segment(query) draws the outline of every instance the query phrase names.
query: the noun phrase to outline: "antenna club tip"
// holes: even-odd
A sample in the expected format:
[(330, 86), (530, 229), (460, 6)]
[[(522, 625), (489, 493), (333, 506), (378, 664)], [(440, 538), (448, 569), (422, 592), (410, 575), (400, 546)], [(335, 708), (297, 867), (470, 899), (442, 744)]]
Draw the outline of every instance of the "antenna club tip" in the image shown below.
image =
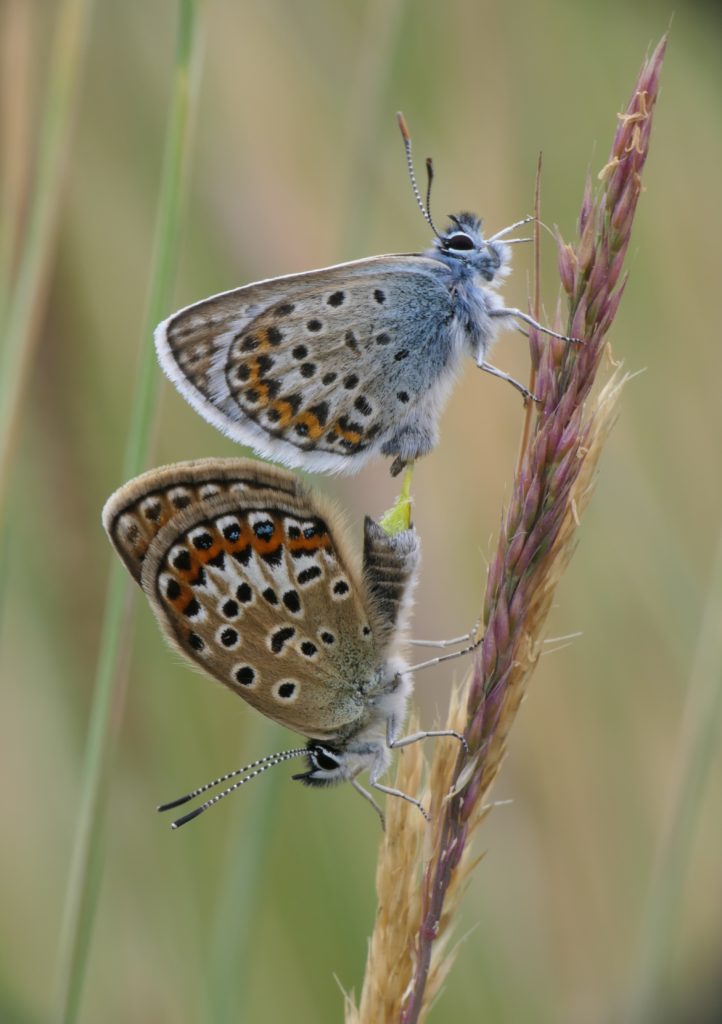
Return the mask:
[(398, 124), (403, 138), (406, 142), (410, 141), (410, 135), (408, 127), (404, 116), (402, 112), (398, 111), (396, 115)]

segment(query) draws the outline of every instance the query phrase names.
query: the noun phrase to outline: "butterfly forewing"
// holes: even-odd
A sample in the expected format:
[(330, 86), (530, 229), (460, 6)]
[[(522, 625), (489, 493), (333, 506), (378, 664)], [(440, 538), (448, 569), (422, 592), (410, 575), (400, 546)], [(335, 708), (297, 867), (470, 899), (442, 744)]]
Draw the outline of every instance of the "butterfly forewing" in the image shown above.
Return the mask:
[[(186, 656), (268, 716), (305, 735), (323, 738), (357, 718), (364, 707), (357, 683), (371, 676), (381, 657), (355, 570), (325, 513), (282, 471), (259, 470), (242, 459), (228, 462), (253, 467), (221, 480), (197, 480), (198, 464), (183, 475), (179, 466), (162, 487), (153, 478), (145, 495), (140, 480), (130, 483), (132, 501), (117, 501), (122, 511), (107, 515), (112, 538), (133, 574), (141, 544), (136, 539), (129, 557), (126, 543), (135, 523), (145, 545), (140, 582), (165, 633)], [(152, 537), (144, 517), (149, 501), (159, 505), (165, 521)], [(171, 512), (172, 495), (183, 489), (196, 494), (182, 509)], [(223, 460), (210, 460), (206, 470)]]
[(351, 459), (357, 462), (379, 448), (409, 412), (418, 415), (418, 402), (434, 402), (436, 385), (442, 385), (449, 349), (436, 343), (452, 316), (451, 298), (443, 282), (444, 268), (436, 261), (419, 256), (387, 256), (252, 285), (204, 301), (177, 313), (157, 329), (156, 341), (163, 368), (197, 410), (231, 436), (285, 462), (331, 469), (342, 468)]

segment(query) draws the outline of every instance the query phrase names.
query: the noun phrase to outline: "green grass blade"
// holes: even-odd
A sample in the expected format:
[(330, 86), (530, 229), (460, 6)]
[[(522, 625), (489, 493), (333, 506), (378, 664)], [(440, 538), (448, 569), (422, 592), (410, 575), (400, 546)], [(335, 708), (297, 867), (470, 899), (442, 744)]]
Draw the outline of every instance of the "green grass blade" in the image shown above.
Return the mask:
[[(281, 786), (288, 785), (287, 773), (272, 771), (266, 777), (250, 787), (242, 794), (244, 805), (231, 829), (213, 920), (207, 967), (208, 985), (208, 1019), (215, 1024), (231, 1024), (236, 1021), (248, 1020), (253, 980), (253, 957), (258, 929), (258, 915), (263, 895), (262, 874), (270, 859), (268, 851), (273, 839)], [(278, 726), (263, 720), (254, 731), (254, 745), (250, 757), (263, 756), (284, 743), (283, 739), (279, 742)]]
[[(59, 946), (58, 975), (52, 1019), (67, 1024), (76, 1020), (85, 975), (88, 946), (93, 924), (104, 857), (105, 806), (125, 683), (123, 652), (128, 651), (132, 617), (130, 594), (122, 567), (115, 563), (109, 579), (83, 774), (83, 785)], [(141, 354), (123, 469), (128, 477), (140, 472), (148, 453), (160, 379), (150, 338), (152, 328), (168, 306), (177, 257), (184, 178), (188, 160), (195, 57), (199, 42), (197, 0), (180, 0), (175, 77), (162, 176), (152, 275), (141, 343)]]
[(676, 936), (692, 848), (712, 765), (718, 750), (722, 722), (722, 543), (721, 533), (715, 555), (707, 602), (703, 611), (696, 649), (693, 659), (676, 763), (677, 772), (658, 844), (642, 926), (635, 975), (632, 980), (631, 1007), (625, 1018), (634, 1024), (648, 1024), (659, 1019), (664, 1009), (664, 982), (670, 966), (670, 957)]
[[(65, 178), (65, 167), (69, 150), (73, 117), (76, 108), (85, 47), (93, 5), (92, 0), (65, 0), (59, 12), (47, 89), (47, 104), (40, 136), (36, 176), (31, 196), (27, 227), (15, 281), (2, 281), (3, 292), (7, 291), (8, 307), (2, 309), (3, 343), (0, 349), (0, 523), (2, 518), (16, 433), (33, 353), (37, 327), (44, 305), (43, 300), (54, 250), (57, 221)], [(11, 230), (9, 223), (4, 230)]]

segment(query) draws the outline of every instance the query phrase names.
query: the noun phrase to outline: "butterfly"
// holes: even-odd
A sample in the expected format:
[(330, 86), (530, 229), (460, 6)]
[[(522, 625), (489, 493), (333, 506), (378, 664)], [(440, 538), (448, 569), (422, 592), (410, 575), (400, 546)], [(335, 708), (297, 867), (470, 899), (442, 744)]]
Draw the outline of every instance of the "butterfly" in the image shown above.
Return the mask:
[[(211, 459), (174, 463), (145, 473), (122, 486), (107, 500), (101, 516), (110, 540), (134, 580), (142, 587), (164, 635), (184, 656), (266, 716), (307, 738), (307, 746), (268, 756), (159, 809), (174, 807), (237, 775), (244, 776), (221, 796), (283, 760), (305, 756), (308, 770), (293, 777), (315, 787), (347, 780), (381, 812), (372, 796), (359, 783), (356, 776), (368, 770), (371, 788), (409, 800), (423, 811), (418, 800), (378, 781), (388, 767), (393, 749), (432, 735), (463, 737), (447, 730), (400, 736), (413, 681), (401, 650), (419, 558), (419, 540), (413, 527), (390, 536), (368, 516), (364, 522), (363, 560), (360, 568), (347, 544), (339, 514), (287, 471), (246, 459)], [(220, 799), (218, 795), (173, 824), (183, 824)]]
[(527, 400), (534, 397), (521, 383), (486, 361), (498, 326), (518, 326), (520, 321), (553, 336), (574, 341), (543, 326), (519, 309), (505, 307), (496, 289), (510, 270), (511, 244), (529, 239), (507, 239), (508, 233), (532, 219), (528, 217), (485, 238), (479, 218), (470, 212), (454, 215), (445, 231), (437, 231), (430, 213), (432, 166), (427, 160), (428, 184), (426, 203), (421, 198), (414, 173), (408, 128), (399, 114), (413, 192), (435, 236), (431, 248), (420, 254), (380, 255), (304, 273), (268, 279), (207, 298), (174, 313), (156, 328), (154, 336), (159, 363), (167, 376), (198, 413), (231, 438), (273, 460), (312, 471), (353, 473), (376, 454), (392, 458), (391, 474), (431, 451), (437, 442), (439, 416), (466, 354), (472, 357), (480, 369), (510, 382)]

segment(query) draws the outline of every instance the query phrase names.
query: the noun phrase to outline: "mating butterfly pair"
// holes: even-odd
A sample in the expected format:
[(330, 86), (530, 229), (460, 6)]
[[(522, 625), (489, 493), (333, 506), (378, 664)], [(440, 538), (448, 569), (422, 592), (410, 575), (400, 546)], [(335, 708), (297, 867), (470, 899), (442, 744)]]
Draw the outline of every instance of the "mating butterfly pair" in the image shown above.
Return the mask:
[[(347, 779), (380, 810), (356, 777), (368, 769), (371, 787), (420, 805), (416, 799), (379, 783), (394, 748), (430, 735), (462, 736), (446, 731), (399, 737), (411, 688), (410, 671), (401, 657), (400, 642), (419, 555), (419, 542), (413, 527), (391, 536), (370, 519), (365, 520), (363, 564), (357, 569), (343, 539), (337, 515), (286, 471), (242, 459), (211, 459), (168, 466), (140, 476), (117, 491), (104, 507), (103, 522), (115, 548), (148, 598), (164, 633), (183, 654), (268, 716), (308, 738), (308, 746), (265, 757), (161, 809), (176, 806), (237, 775), (234, 784), (175, 823), (183, 823), (259, 773), (291, 757), (306, 756), (307, 771), (294, 777), (316, 786)], [(172, 315), (154, 332), (160, 365), (191, 405), (220, 430), (266, 457), (311, 470), (352, 473), (375, 454), (391, 457), (394, 474), (436, 445), (440, 411), (466, 352), (480, 368), (512, 383), (529, 400), (527, 388), (485, 361), (497, 325), (521, 320), (556, 337), (520, 310), (505, 308), (494, 288), (508, 271), (512, 240), (503, 238), (524, 220), (485, 239), (478, 218), (466, 212), (453, 217), (446, 233), (437, 232), (429, 211), (431, 163), (426, 206), (421, 199), (413, 172), (408, 131), (399, 117), (414, 195), (436, 238), (424, 254), (380, 256), (307, 273), (268, 280), (209, 298)]]

